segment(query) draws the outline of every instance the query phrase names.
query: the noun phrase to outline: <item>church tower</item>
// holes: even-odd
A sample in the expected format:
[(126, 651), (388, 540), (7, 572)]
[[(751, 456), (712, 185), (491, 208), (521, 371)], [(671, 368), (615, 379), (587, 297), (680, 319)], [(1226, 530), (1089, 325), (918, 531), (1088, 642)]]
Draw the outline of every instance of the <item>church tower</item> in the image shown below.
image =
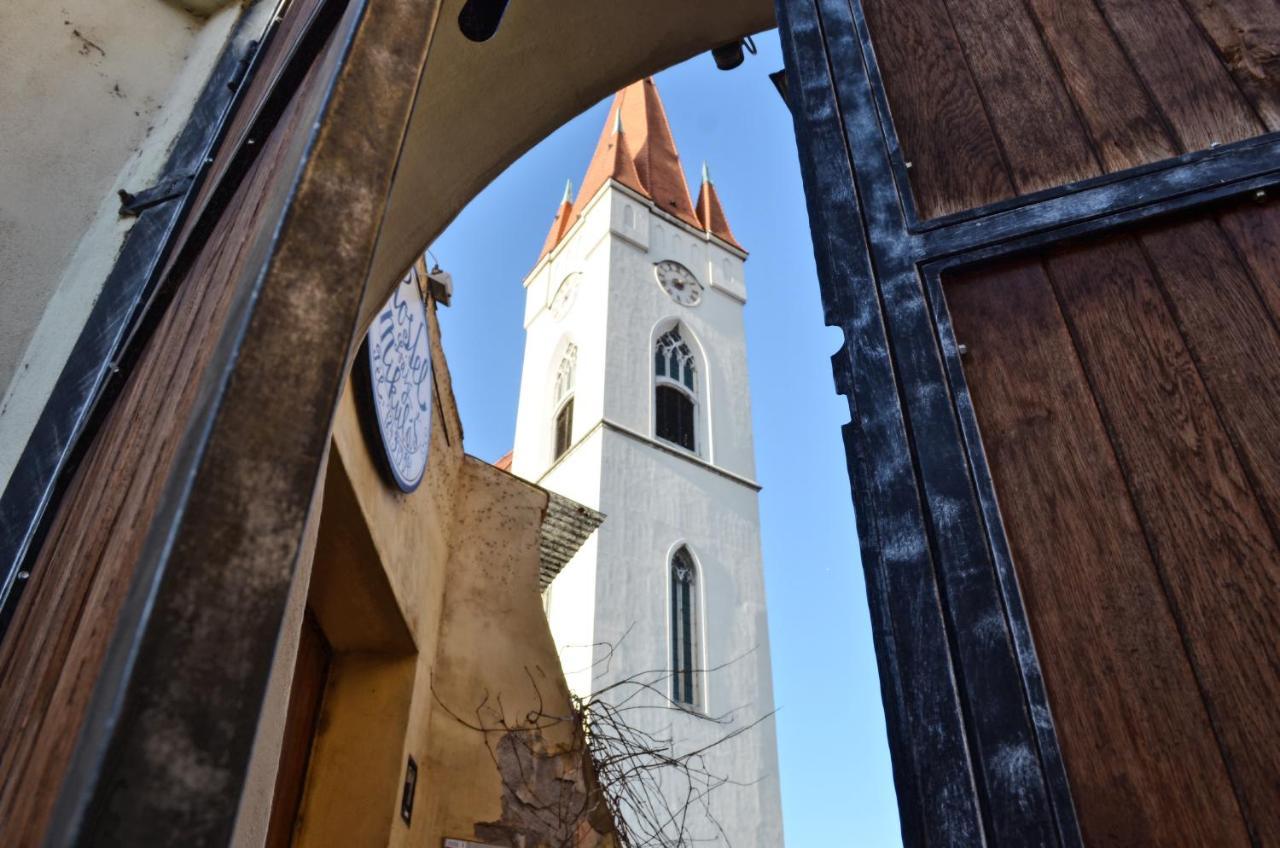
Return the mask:
[[(526, 343), (511, 471), (606, 514), (605, 523), (553, 581), (546, 598), (547, 612), (570, 686), (582, 696), (639, 673), (655, 685), (639, 695), (648, 708), (628, 712), (630, 723), (661, 738), (674, 738), (676, 752), (699, 750), (771, 714), (773, 706), (743, 315), (745, 251), (733, 236), (705, 165), (697, 203), (691, 197), (657, 88), (650, 77), (617, 93), (577, 197), (567, 187), (539, 259), (524, 283)], [(708, 751), (704, 768), (728, 781), (690, 809), (686, 844), (768, 848), (783, 845), (775, 731), (770, 717)]]

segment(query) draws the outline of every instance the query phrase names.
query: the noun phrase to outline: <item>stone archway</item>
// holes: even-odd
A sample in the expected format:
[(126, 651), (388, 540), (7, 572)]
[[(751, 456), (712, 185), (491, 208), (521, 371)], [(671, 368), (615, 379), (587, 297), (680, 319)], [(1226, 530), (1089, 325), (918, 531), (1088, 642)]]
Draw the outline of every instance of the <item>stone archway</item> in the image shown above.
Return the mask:
[(21, 617), (63, 628), (51, 641), (45, 627), (31, 627), (12, 640), (7, 659), (41, 686), (41, 701), (14, 690), (0, 698), (5, 716), (38, 715), (0, 791), (0, 817), (14, 843), (217, 844), (229, 838), (292, 577), (314, 532), (317, 482), (325, 463), (333, 410), (357, 333), (412, 259), (485, 184), (551, 130), (625, 83), (773, 23), (769, 0), (600, 2), (513, 3), (497, 37), (476, 45), (457, 33), (458, 0), (294, 0), (244, 92), (186, 230), (175, 235), (164, 298), (121, 388), (95, 430), (83, 436), (83, 461), (50, 513)]
[[(768, 0), (720, 0), (692, 3), (669, 0), (633, 3), (602, 3), (585, 0), (557, 3), (555, 16), (536, 3), (512, 2), (495, 37), (479, 44), (468, 41), (454, 23), (463, 0), (446, 0), (426, 61), (423, 80), (408, 128), (369, 278), (388, 286), (485, 186), (517, 158), (571, 118), (627, 84), (718, 45), (774, 26), (773, 4)], [(362, 314), (367, 317), (385, 295), (371, 287)]]

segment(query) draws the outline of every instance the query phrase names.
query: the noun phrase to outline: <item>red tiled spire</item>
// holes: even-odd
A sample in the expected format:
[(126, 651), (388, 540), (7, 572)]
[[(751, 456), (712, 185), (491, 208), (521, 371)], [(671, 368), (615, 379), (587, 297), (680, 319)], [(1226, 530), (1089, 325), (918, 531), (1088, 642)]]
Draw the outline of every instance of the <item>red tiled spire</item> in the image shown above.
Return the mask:
[(586, 172), (573, 209), (573, 221), (578, 219), (586, 206), (605, 182), (612, 179), (636, 191), (647, 194), (638, 173), (632, 152), (631, 141), (618, 106), (626, 91), (616, 94), (610, 114), (610, 119), (606, 124), (599, 139), (596, 150)]
[[(585, 207), (608, 180), (612, 179), (652, 200), (658, 208), (693, 226), (706, 229), (695, 210), (664, 108), (653, 79), (648, 77), (618, 92), (615, 96), (595, 151), (570, 214), (565, 217), (563, 203), (539, 259), (547, 254), (581, 215)], [(722, 229), (728, 233), (727, 223)]]
[(662, 210), (696, 226), (697, 221), (685, 176), (662, 102), (652, 77), (647, 77), (623, 89), (615, 99), (615, 110), (621, 114), (621, 123), (635, 156), (635, 167), (645, 194)]
[(705, 162), (702, 169), (702, 183), (696, 207), (698, 218), (703, 229), (740, 250), (745, 250), (734, 237), (731, 231)]
[(570, 223), (573, 219), (572, 212), (572, 182), (567, 180), (564, 194), (540, 254), (540, 258), (550, 252), (559, 242), (569, 227)]

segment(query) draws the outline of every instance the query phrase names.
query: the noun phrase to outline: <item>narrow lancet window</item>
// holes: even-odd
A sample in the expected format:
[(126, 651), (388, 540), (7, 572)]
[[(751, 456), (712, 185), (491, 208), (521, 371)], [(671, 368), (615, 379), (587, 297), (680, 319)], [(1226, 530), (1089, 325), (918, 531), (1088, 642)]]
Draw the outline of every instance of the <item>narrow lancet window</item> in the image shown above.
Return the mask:
[(688, 706), (698, 706), (698, 670), (695, 662), (698, 655), (697, 638), (697, 584), (692, 558), (687, 549), (682, 547), (673, 556), (671, 564), (671, 594), (672, 700), (677, 704)]
[(575, 345), (570, 344), (567, 348), (558, 368), (555, 385), (553, 424), (553, 461), (559, 459), (568, 449), (572, 442), (573, 396), (576, 365), (577, 350)]
[(657, 437), (695, 452), (696, 371), (692, 352), (675, 326), (658, 339), (654, 352), (655, 374), (655, 430)]

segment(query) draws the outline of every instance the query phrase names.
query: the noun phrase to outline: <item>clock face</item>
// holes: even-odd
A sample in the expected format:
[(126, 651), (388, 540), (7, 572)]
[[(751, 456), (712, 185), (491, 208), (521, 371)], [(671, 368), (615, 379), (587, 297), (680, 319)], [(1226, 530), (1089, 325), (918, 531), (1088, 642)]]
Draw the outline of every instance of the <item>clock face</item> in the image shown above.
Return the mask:
[(671, 298), (681, 305), (694, 306), (700, 302), (703, 286), (688, 268), (673, 260), (665, 260), (655, 263), (655, 275), (658, 282)]
[(562, 282), (554, 297), (550, 307), (551, 315), (558, 321), (563, 319), (573, 304), (577, 290), (580, 272), (572, 272)]

